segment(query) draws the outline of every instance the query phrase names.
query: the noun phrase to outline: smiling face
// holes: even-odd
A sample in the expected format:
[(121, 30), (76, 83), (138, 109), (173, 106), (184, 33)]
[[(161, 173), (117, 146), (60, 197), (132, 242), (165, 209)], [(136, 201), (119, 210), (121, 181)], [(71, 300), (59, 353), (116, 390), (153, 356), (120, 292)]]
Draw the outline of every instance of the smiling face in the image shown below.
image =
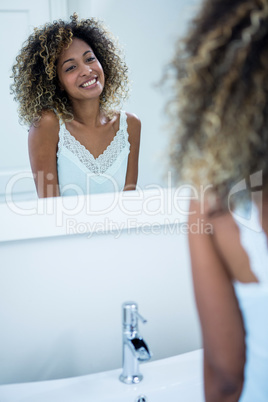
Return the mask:
[(71, 45), (60, 54), (57, 65), (57, 73), (61, 88), (66, 91), (71, 101), (99, 98), (103, 90), (105, 81), (102, 66), (94, 54), (90, 46), (82, 40), (74, 37)]

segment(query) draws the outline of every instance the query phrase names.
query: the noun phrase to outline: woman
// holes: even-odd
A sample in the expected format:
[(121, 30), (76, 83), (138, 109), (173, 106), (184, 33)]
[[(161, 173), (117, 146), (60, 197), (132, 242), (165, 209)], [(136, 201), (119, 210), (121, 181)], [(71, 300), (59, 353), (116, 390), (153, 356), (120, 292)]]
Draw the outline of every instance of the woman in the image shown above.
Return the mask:
[[(204, 353), (204, 377), (206, 401), (224, 401), (263, 402), (268, 400), (268, 254), (267, 247), (268, 225), (268, 6), (268, 0), (205, 0), (183, 43), (179, 45), (173, 66), (177, 71), (175, 105), (177, 126), (173, 144), (172, 161), (182, 181), (191, 184), (195, 190), (199, 190), (199, 200), (191, 200), (189, 214), (189, 241), (195, 294), (202, 330)], [(209, 233), (201, 230), (207, 223), (213, 228)], [(197, 224), (200, 228), (199, 233), (190, 232)]]
[(117, 109), (128, 94), (127, 68), (121, 56), (120, 51), (110, 33), (97, 20), (91, 19), (79, 21), (75, 13), (69, 22), (57, 21), (34, 30), (17, 56), (13, 71), (14, 82), (11, 88), (19, 105), (19, 112), (21, 120), (30, 126), (29, 133), (29, 156), (39, 198), (63, 195), (88, 194), (135, 189), (138, 175), (138, 160), (141, 123), (135, 115)]

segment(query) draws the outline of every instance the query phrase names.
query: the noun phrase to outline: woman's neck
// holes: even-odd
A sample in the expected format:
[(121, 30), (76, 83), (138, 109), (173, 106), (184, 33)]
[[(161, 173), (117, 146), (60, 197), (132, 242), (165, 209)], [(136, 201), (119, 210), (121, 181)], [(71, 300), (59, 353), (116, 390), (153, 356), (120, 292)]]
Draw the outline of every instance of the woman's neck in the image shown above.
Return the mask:
[(103, 113), (101, 112), (100, 108), (100, 104), (99, 100), (94, 100), (94, 101), (79, 102), (79, 104), (78, 105), (75, 101), (72, 106), (73, 108), (74, 121), (75, 121), (81, 124), (88, 126), (96, 127), (101, 125), (104, 123), (105, 117)]

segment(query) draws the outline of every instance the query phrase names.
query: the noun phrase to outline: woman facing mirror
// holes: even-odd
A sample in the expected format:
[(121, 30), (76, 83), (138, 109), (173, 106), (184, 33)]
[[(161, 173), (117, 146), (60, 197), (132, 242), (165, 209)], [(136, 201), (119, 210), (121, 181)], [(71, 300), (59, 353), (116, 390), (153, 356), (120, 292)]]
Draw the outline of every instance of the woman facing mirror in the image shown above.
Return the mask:
[(16, 63), (13, 67), (13, 79), (12, 91), (19, 104), (19, 114), (22, 121), (30, 126), (29, 133), (29, 155), (37, 191), (39, 197), (50, 197), (62, 195), (91, 194), (135, 189), (138, 175), (138, 162), (141, 124), (136, 115), (120, 110), (121, 102), (127, 98), (128, 88), (127, 67), (115, 39), (100, 22), (94, 19), (78, 20), (77, 14), (73, 14), (70, 22), (58, 21), (36, 28), (25, 43), (16, 59)]
[(172, 154), (172, 159), (180, 176), (198, 190), (207, 189), (206, 197), (191, 201), (189, 215), (189, 226), (202, 222), (211, 226), (212, 232), (188, 232), (195, 294), (202, 330), (204, 353), (204, 368), (205, 398), (207, 402), (221, 401), (236, 402), (267, 401), (268, 391), (268, 252), (267, 248), (268, 226), (268, 63), (268, 0), (206, 0), (192, 23), (188, 35), (178, 49), (175, 59), (177, 98), (176, 109), (178, 126), (174, 135), (175, 145)]

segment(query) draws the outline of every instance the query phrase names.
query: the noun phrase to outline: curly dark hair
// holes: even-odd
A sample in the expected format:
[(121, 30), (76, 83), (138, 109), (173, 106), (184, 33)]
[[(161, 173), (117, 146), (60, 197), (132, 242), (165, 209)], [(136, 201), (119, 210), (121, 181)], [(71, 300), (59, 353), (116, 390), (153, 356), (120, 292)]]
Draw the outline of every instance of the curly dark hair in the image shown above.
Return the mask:
[(114, 109), (120, 105), (123, 100), (127, 98), (129, 89), (128, 72), (122, 53), (117, 41), (101, 22), (93, 18), (79, 20), (75, 12), (70, 18), (70, 23), (60, 20), (49, 23), (35, 29), (24, 44), (14, 64), (12, 77), (14, 81), (11, 87), (11, 91), (14, 95), (14, 99), (19, 103), (19, 114), (21, 122), (30, 125), (34, 122), (39, 121), (44, 110), (54, 110), (63, 121), (73, 120), (72, 107), (67, 95), (62, 93), (56, 71), (57, 61), (62, 50), (70, 45), (73, 37), (84, 40), (92, 49), (103, 68), (105, 79), (105, 85), (100, 100), (100, 106), (108, 116), (112, 116)]
[(186, 37), (179, 41), (172, 66), (175, 72), (174, 88), (175, 99), (171, 106), (175, 115), (175, 124), (174, 135), (171, 145), (171, 161), (180, 180), (199, 187), (212, 185), (214, 191), (225, 206), (231, 189), (242, 179), (248, 180), (251, 174), (261, 171), (265, 192), (268, 186), (268, 0), (205, 0), (197, 16), (192, 22)]

